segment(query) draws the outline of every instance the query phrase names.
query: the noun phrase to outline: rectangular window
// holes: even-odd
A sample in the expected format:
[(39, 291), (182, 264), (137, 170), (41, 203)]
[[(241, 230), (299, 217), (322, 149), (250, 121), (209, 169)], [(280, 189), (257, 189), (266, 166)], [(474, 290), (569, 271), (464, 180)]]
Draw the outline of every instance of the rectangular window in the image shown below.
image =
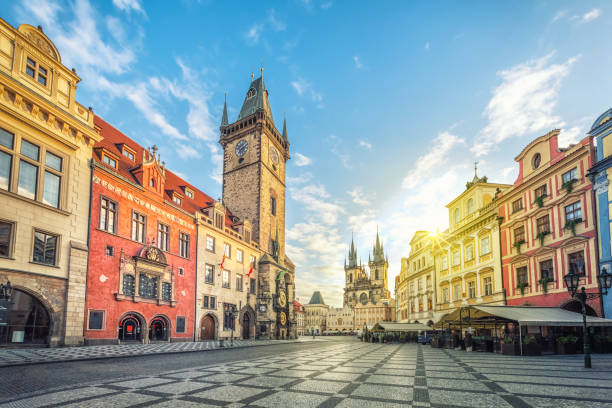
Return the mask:
[(192, 191), (190, 190), (185, 190), (185, 193), (188, 198), (193, 199), (194, 195)]
[(452, 254), (452, 260), (453, 266), (457, 266), (460, 265), (461, 259), (461, 257), (460, 250), (456, 249), (458, 250), (454, 250)]
[(223, 271), (222, 280), (222, 287), (225, 288), (230, 288), (230, 271), (224, 269)]
[(62, 158), (56, 155), (46, 151), (46, 155), (45, 164), (52, 169), (57, 171), (60, 172), (62, 171)]
[(207, 295), (203, 296), (203, 308), (209, 308), (209, 296), (205, 296)]
[(131, 296), (135, 295), (135, 278), (133, 275), (125, 274), (123, 277), (123, 294)]
[(26, 74), (30, 76), (35, 79), (36, 77), (36, 62), (30, 58), (28, 57), (26, 60)]
[(252, 242), (251, 241), (251, 232), (247, 230), (246, 232), (245, 230), (244, 236), (244, 240), (248, 243)]
[(2, 221), (0, 221), (0, 257), (10, 257), (12, 250), (12, 245), (13, 223)]
[(157, 238), (158, 242), (158, 248), (162, 250), (163, 251), (168, 251), (169, 249), (169, 226), (164, 224), (158, 223), (158, 234)]
[(442, 270), (444, 270), (448, 269), (448, 265), (447, 256), (443, 256), (445, 257), (442, 257), (441, 262), (442, 266)]
[(475, 283), (474, 281), (470, 281), (469, 283), (468, 281), (468, 297), (471, 298), (475, 298), (476, 296), (476, 292)]
[(179, 235), (179, 254), (180, 256), (185, 258), (189, 258), (190, 252), (190, 235), (186, 234), (187, 233), (180, 232)]
[(108, 165), (116, 169), (117, 167), (117, 161), (114, 159), (106, 155), (104, 155), (103, 158), (103, 162)]
[(536, 220), (537, 226), (537, 234), (541, 233), (546, 234), (550, 233), (550, 228), (549, 215), (546, 215), (541, 217)]
[(38, 167), (33, 165), (26, 161), (20, 160), (19, 166), (18, 194), (30, 199), (35, 199), (36, 195), (38, 176)]
[(582, 250), (578, 252), (572, 253), (568, 255), (569, 267), (570, 271), (578, 275), (585, 275), (585, 269), (584, 254)]
[(215, 252), (215, 240), (213, 237), (209, 236), (207, 236), (206, 239), (206, 249), (211, 252)]
[(444, 289), (443, 287), (443, 303), (448, 303), (449, 297), (449, 290), (446, 286)]
[(37, 80), (37, 82), (46, 87), (48, 80), (48, 70), (40, 65), (34, 60), (28, 57), (26, 59), (26, 66), (25, 71), (27, 75)]
[(125, 148), (123, 148), (123, 155), (127, 158), (132, 161), (134, 161), (134, 154)]
[(215, 213), (215, 226), (220, 229), (223, 229), (223, 214), (219, 213)]
[(58, 237), (57, 235), (49, 234), (39, 231), (35, 231), (34, 238), (33, 258), (33, 262), (49, 265), (55, 265), (57, 260), (57, 253)]
[(249, 293), (252, 294), (256, 294), (256, 280), (253, 278), (251, 278), (250, 281), (250, 289)]
[(545, 184), (535, 189), (535, 198), (544, 197), (548, 196), (547, 195), (547, 185)]
[(528, 284), (528, 270), (526, 266), (522, 266), (524, 267), (519, 267), (517, 270), (517, 281), (519, 285), (524, 284)]
[(577, 168), (574, 168), (569, 171), (563, 174), (562, 177), (562, 183), (566, 183), (572, 180), (577, 180), (578, 178), (577, 172)]
[(88, 326), (88, 330), (101, 330), (103, 329), (104, 317), (104, 311), (98, 311), (90, 310), (89, 313)]
[(185, 333), (186, 329), (186, 318), (184, 317), (178, 316), (176, 319), (176, 332), (179, 333)]
[(0, 150), (0, 189), (9, 190), (11, 176), (12, 160), (12, 156)]
[(243, 251), (237, 248), (236, 255), (237, 262), (242, 263), (243, 263)]
[(472, 261), (474, 257), (474, 249), (473, 244), (470, 244), (466, 246), (466, 261)]
[(226, 258), (231, 258), (231, 246), (229, 244), (225, 243), (224, 244), (224, 254)]
[(514, 242), (524, 242), (525, 240), (525, 231), (524, 226), (521, 226), (514, 229)]
[(582, 221), (581, 206), (581, 205), (580, 201), (578, 201), (565, 207), (565, 211), (566, 221), (574, 221), (578, 222)]
[(206, 264), (205, 267), (205, 283), (212, 284), (214, 283), (214, 266), (209, 264)]
[(489, 296), (492, 295), (492, 278), (490, 277), (486, 277), (483, 279), (484, 285), (484, 294), (485, 296)]
[(114, 256), (114, 247), (109, 245), (107, 245), (105, 251), (106, 256)]
[(210, 299), (210, 309), (216, 309), (216, 297), (211, 296)]
[(271, 213), (272, 215), (276, 215), (276, 199), (275, 197), (271, 197), (271, 202), (270, 207)]
[(145, 243), (145, 233), (146, 217), (143, 215), (133, 211), (132, 218), (132, 232), (131, 236), (132, 240), (143, 243)]
[(235, 311), (235, 305), (224, 303), (223, 306), (224, 313), (223, 324), (223, 329), (226, 330), (234, 330), (235, 328), (235, 316), (232, 315), (231, 310), (234, 309)]
[(182, 204), (182, 200), (179, 196), (175, 195), (173, 195), (173, 199), (174, 203), (175, 203), (180, 206)]
[(456, 301), (461, 299), (461, 284), (455, 284), (453, 290), (453, 300)]
[(550, 281), (554, 281), (554, 276), (553, 263), (552, 259), (551, 259), (540, 262), (540, 274), (542, 279), (546, 278)]
[(519, 211), (523, 209), (523, 206), (522, 199), (520, 198), (512, 202), (512, 207), (513, 213)]
[(184, 268), (180, 267), (178, 269), (178, 275), (180, 276), (184, 276)]
[(101, 198), (100, 215), (100, 229), (112, 233), (116, 233), (115, 229), (117, 213), (117, 204), (114, 202), (106, 198)]
[(480, 240), (480, 255), (485, 255), (490, 253), (491, 252), (490, 241), (490, 237), (488, 236), (486, 237), (485, 237)]
[(61, 180), (59, 176), (49, 171), (45, 171), (44, 177), (43, 194), (43, 203), (51, 206), (57, 208), (59, 207), (60, 189), (60, 184)]
[(144, 274), (139, 274), (139, 294), (141, 297), (157, 299), (158, 297), (158, 277), (150, 277)]
[(238, 274), (236, 276), (236, 288), (237, 290), (242, 292), (243, 290), (243, 276)]
[(172, 287), (171, 283), (163, 282), (162, 285), (162, 300), (170, 302), (172, 299)]

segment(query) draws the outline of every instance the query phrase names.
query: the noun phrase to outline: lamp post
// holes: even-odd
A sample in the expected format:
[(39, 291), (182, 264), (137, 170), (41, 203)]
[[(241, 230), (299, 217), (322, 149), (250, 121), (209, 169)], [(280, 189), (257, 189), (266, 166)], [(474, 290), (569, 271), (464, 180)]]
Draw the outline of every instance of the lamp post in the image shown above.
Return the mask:
[(2, 300), (9, 301), (12, 295), (12, 287), (9, 280), (8, 280), (6, 284), (1, 284), (0, 282), (0, 299)]
[(233, 348), (233, 344), (235, 325), (235, 320), (237, 312), (236, 306), (232, 304), (229, 308), (229, 312), (232, 332), (231, 330), (231, 345)]
[(578, 293), (578, 289), (580, 277), (572, 269), (568, 274), (563, 277), (570, 296), (580, 302), (583, 319), (583, 342), (584, 364), (584, 368), (592, 368), (590, 350), (590, 341), (587, 330), (586, 305), (587, 300), (597, 298), (608, 294), (608, 289), (612, 287), (612, 274), (608, 273), (604, 267), (598, 277), (599, 287), (596, 293), (586, 293), (585, 287), (583, 285)]

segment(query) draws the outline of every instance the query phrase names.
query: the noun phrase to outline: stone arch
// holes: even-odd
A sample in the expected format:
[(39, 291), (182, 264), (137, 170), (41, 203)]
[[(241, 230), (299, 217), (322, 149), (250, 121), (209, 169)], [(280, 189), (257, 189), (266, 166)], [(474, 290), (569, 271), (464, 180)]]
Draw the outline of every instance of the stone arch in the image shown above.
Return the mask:
[(33, 297), (40, 302), (47, 311), (49, 315), (50, 320), (50, 324), (49, 337), (57, 337), (62, 335), (61, 330), (62, 312), (53, 307), (52, 303), (42, 294), (35, 291), (27, 287), (16, 284), (17, 285), (12, 285), (13, 289), (21, 291)]
[[(218, 336), (219, 321), (217, 317), (214, 313), (207, 313), (202, 316), (198, 324), (199, 330), (199, 341), (208, 340), (217, 340)], [(211, 319), (213, 324), (212, 331), (212, 338), (207, 337), (208, 333), (203, 333), (202, 329), (205, 319)]]
[[(238, 322), (241, 328), (240, 334), (242, 339), (250, 339), (255, 338), (256, 332), (256, 316), (255, 312), (251, 306), (247, 304), (240, 310), (239, 315)], [(248, 319), (248, 328), (246, 327), (247, 321), (244, 319)], [(248, 334), (244, 332), (248, 329)]]
[[(40, 294), (19, 285), (12, 285), (13, 290), (10, 303), (8, 305), (7, 323), (6, 330), (10, 331), (11, 326), (19, 329), (23, 335), (20, 341), (7, 338), (0, 339), (0, 344), (17, 345), (21, 345), (25, 343), (30, 344), (53, 346), (58, 345), (56, 340), (52, 337), (62, 337), (62, 327), (60, 327), (62, 321), (60, 312), (54, 309), (48, 301)], [(17, 310), (16, 316), (11, 316), (12, 310), (11, 305), (17, 304), (23, 306), (25, 301), (28, 301), (30, 308), (27, 313), (23, 313), (23, 310)], [(40, 333), (40, 330), (34, 330), (34, 326), (39, 329), (46, 327), (46, 334), (42, 335), (34, 335), (34, 333)], [(28, 335), (28, 327), (32, 333)], [(38, 308), (43, 308), (40, 314)]]
[(137, 312), (133, 311), (129, 311), (125, 313), (118, 319), (117, 326), (116, 338), (120, 340), (128, 341), (132, 339), (122, 339), (122, 334), (121, 330), (125, 319), (132, 317), (138, 320), (139, 326), (139, 332), (137, 337), (133, 340), (139, 340), (144, 344), (148, 339), (148, 329), (147, 322), (143, 315)]
[[(166, 315), (162, 314), (155, 314), (151, 319), (149, 323), (148, 332), (148, 337), (149, 341), (170, 341), (172, 330), (171, 321)], [(163, 333), (159, 332), (160, 328), (159, 327), (158, 322), (161, 322), (163, 327), (162, 326)]]

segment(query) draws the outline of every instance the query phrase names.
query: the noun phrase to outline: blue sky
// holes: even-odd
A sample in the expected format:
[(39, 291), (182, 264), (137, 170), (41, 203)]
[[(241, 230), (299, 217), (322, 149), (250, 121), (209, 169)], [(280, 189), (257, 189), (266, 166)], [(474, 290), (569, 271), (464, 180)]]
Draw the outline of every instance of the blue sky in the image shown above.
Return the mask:
[(6, 2), (2, 17), (15, 26), (24, 23), (41, 26), (59, 49), (64, 63), (81, 76), (77, 99), (144, 146), (157, 144), (168, 166), (214, 197), (220, 197), (220, 148), (217, 141), (224, 96), (226, 92), (231, 120), (235, 120), (253, 72), (263, 65), (273, 113), (279, 128), (286, 113), (292, 153), (287, 175), (287, 252), (298, 267), (296, 283), (299, 300), (307, 302), (313, 290), (321, 290), (327, 303), (340, 306), (344, 281), (343, 263), (353, 230), (360, 255), (366, 261), (378, 227), (390, 260), (390, 290), (399, 271), (400, 257), (409, 255), (409, 241), (416, 229), (443, 230), (448, 225), (445, 207), (473, 176), (473, 161), (479, 160), (479, 173), (496, 182), (512, 182), (518, 173), (513, 159), (529, 141), (559, 126), (564, 144), (580, 139), (600, 113), (611, 106), (610, 47), (612, 6), (604, 1), (474, 2), (369, 2), (326, 0), (292, 0), (281, 2), (112, 0), (107, 2), (46, 0)]

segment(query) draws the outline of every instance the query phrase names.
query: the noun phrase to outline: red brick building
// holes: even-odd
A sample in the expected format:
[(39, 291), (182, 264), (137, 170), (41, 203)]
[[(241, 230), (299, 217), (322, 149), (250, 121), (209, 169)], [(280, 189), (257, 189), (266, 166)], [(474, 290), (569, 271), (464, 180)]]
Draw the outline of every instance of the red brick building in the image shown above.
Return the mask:
[(85, 336), (87, 344), (113, 343), (131, 341), (143, 342), (162, 341), (189, 341), (194, 339), (194, 314), (196, 267), (196, 231), (194, 215), (198, 209), (194, 200), (213, 202), (211, 198), (206, 196), (165, 168), (154, 148), (146, 150), (97, 116), (94, 124), (104, 139), (94, 145), (90, 238), (90, 250), (86, 305)]
[[(530, 305), (559, 307), (580, 313), (580, 303), (570, 298), (563, 279), (571, 270), (581, 277), (579, 286), (585, 286), (587, 292), (597, 291), (597, 249), (592, 185), (586, 176), (587, 170), (594, 164), (595, 152), (592, 137), (585, 138), (577, 144), (562, 149), (558, 145), (559, 130), (554, 130), (532, 141), (515, 159), (519, 166), (519, 174), (513, 186), (499, 195), (499, 213), (501, 224), (501, 245), (504, 289), (505, 287), (507, 305)], [(602, 316), (599, 300), (591, 300), (587, 308), (589, 314)]]

